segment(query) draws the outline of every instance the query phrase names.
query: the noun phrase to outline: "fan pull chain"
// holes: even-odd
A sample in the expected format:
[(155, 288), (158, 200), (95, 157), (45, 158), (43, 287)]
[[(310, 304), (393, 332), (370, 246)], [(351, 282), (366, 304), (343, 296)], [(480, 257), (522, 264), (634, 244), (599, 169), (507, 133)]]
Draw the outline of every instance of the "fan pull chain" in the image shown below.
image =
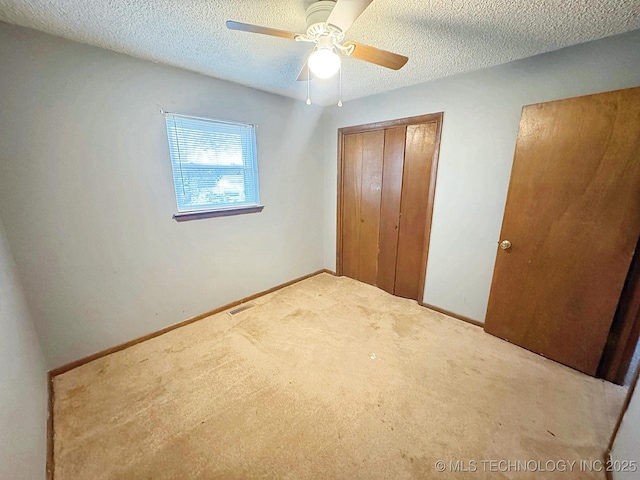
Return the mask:
[(307, 105), (311, 105), (310, 92), (310, 74), (308, 62), (307, 63), (307, 98), (306, 103)]
[(339, 74), (339, 97), (338, 104), (337, 102), (338, 107), (342, 107), (343, 106), (342, 99), (342, 69), (340, 65)]

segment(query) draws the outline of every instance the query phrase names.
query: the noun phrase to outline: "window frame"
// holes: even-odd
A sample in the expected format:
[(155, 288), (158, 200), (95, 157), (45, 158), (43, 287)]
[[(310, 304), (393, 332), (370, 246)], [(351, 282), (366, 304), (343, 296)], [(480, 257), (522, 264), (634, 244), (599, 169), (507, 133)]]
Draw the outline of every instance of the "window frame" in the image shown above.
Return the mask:
[[(176, 205), (176, 212), (172, 217), (179, 222), (197, 219), (228, 216), (260, 212), (265, 208), (260, 202), (259, 174), (257, 148), (257, 125), (239, 122), (171, 112), (163, 112), (165, 119), (165, 128), (169, 150), (169, 159), (171, 163), (173, 192)], [(205, 208), (181, 211), (179, 205), (177, 186), (175, 182), (176, 175), (175, 166), (180, 162), (175, 162), (172, 153), (172, 141), (168, 123), (169, 119), (175, 117), (211, 123), (235, 126), (250, 129), (250, 152), (243, 151), (242, 155), (252, 162), (251, 166), (243, 161), (242, 167), (226, 165), (209, 165), (213, 170), (218, 169), (222, 170), (233, 169), (253, 170), (255, 193), (255, 203), (243, 203), (239, 205), (225, 204), (218, 207), (207, 206)], [(176, 135), (175, 141), (179, 141)]]

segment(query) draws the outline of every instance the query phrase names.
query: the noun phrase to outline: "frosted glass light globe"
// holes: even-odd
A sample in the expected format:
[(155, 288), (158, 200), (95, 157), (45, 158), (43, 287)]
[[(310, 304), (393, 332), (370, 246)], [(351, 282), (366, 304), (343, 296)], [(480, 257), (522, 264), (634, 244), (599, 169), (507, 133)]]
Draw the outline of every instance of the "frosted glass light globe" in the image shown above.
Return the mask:
[(319, 78), (324, 79), (329, 78), (337, 73), (341, 65), (341, 61), (339, 57), (332, 49), (326, 48), (322, 48), (313, 52), (309, 57), (308, 62), (309, 68), (313, 74)]

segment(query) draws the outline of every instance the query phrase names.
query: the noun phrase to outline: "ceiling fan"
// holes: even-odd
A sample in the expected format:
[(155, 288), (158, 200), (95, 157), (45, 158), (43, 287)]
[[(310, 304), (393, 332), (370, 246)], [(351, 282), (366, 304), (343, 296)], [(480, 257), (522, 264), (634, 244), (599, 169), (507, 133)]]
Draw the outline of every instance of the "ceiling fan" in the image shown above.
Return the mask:
[(302, 42), (316, 43), (314, 51), (309, 56), (298, 77), (298, 81), (306, 81), (315, 76), (319, 78), (329, 78), (339, 71), (341, 63), (338, 53), (372, 63), (395, 70), (402, 68), (407, 63), (408, 58), (404, 56), (351, 41), (344, 42), (345, 33), (370, 4), (374, 0), (320, 0), (310, 5), (306, 10), (307, 30), (304, 34), (255, 25), (231, 21), (227, 21), (226, 25), (229, 29), (280, 37)]

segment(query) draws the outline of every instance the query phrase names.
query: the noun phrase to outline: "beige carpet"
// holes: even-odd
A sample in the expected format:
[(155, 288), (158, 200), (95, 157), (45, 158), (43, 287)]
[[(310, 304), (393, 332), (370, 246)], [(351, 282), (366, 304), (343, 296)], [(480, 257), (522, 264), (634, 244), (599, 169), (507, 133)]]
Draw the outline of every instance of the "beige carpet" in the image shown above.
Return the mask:
[[(175, 479), (316, 478), (369, 479), (530, 478), (604, 478), (604, 474), (580, 472), (577, 463), (572, 473), (523, 473), (523, 467), (536, 468), (530, 460), (601, 461), (626, 391), (622, 388), (586, 376), (484, 333), (481, 329), (437, 313), (353, 280), (322, 274), (258, 299), (255, 307), (234, 317), (221, 313), (62, 374), (54, 379), (55, 480), (82, 479)], [(467, 469), (475, 460), (477, 472), (465, 475), (448, 471), (456, 459)], [(438, 474), (434, 462), (444, 459), (447, 471)], [(520, 461), (520, 467), (510, 467), (497, 460)]]

